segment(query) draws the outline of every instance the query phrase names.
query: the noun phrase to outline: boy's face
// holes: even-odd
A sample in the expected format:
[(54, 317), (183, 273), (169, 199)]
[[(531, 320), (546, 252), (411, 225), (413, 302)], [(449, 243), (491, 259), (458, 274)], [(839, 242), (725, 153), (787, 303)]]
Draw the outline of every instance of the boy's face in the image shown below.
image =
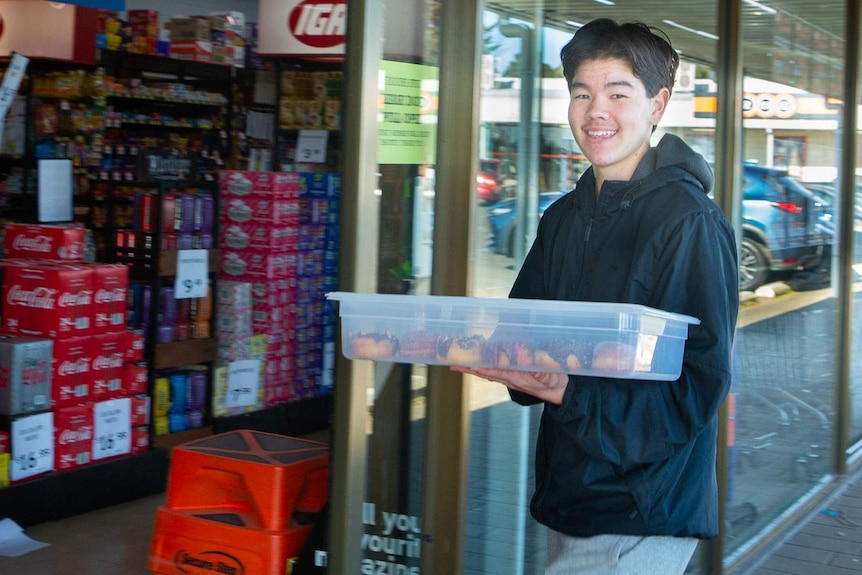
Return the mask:
[(643, 83), (634, 75), (630, 66), (624, 59), (597, 59), (583, 62), (577, 69), (572, 80), (568, 117), (573, 135), (580, 148), (592, 165), (599, 185), (608, 179), (625, 181), (630, 180), (638, 164), (648, 149), (653, 128), (663, 116), (670, 94), (667, 88), (663, 88), (652, 98), (648, 97)]

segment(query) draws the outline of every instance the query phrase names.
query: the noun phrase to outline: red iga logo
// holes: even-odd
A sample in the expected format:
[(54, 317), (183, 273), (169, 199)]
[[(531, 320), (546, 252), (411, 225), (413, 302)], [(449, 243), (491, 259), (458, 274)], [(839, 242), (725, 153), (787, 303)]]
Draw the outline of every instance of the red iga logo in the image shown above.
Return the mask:
[(293, 8), (288, 18), (288, 28), (297, 40), (309, 46), (317, 48), (330, 48), (344, 43), (346, 36), (346, 19), (347, 9), (346, 2), (334, 2), (323, 0), (305, 0)]

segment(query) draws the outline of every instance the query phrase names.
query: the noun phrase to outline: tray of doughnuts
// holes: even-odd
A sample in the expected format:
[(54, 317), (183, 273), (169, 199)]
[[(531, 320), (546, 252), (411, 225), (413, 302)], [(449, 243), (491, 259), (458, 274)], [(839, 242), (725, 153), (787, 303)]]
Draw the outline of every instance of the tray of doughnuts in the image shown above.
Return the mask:
[(404, 363), (490, 367), (540, 372), (553, 372), (615, 378), (672, 381), (679, 377), (689, 326), (699, 324), (699, 320), (693, 317), (634, 304), (464, 297), (330, 292), (325, 297), (337, 302), (341, 325), (341, 351), (347, 358)]

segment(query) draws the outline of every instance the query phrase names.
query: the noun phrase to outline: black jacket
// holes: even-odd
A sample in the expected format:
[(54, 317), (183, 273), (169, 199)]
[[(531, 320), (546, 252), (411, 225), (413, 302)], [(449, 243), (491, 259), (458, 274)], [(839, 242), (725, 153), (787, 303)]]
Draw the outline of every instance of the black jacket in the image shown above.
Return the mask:
[[(592, 168), (582, 176), (574, 190), (551, 205), (541, 218), (536, 238), (512, 288), (510, 297), (633, 303), (696, 317), (702, 323), (690, 326), (680, 378), (673, 382), (571, 376), (562, 405), (545, 404), (538, 439), (536, 459), (536, 490), (531, 502), (531, 513), (541, 524), (573, 536), (611, 534), (715, 537), (718, 526), (715, 460), (718, 409), (729, 389), (731, 378), (731, 349), (738, 308), (737, 255), (734, 230), (708, 195), (714, 180), (707, 162), (676, 136), (667, 135), (644, 157), (630, 182), (607, 181), (596, 200)], [(513, 391), (513, 400), (526, 405), (539, 402), (534, 397)]]

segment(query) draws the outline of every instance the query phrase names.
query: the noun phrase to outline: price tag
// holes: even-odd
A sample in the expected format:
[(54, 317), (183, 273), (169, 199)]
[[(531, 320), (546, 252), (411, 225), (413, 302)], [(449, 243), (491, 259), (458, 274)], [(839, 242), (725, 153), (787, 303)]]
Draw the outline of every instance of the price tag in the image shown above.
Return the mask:
[(94, 422), (93, 459), (98, 460), (119, 455), (129, 454), (131, 450), (131, 398), (126, 397), (94, 403)]
[(199, 298), (207, 296), (209, 252), (204, 249), (194, 249), (190, 250), (179, 250), (178, 252), (174, 291), (176, 299), (193, 298)]
[(4, 118), (17, 92), (24, 74), (29, 63), (29, 59), (17, 53), (13, 53), (12, 57), (9, 63), (0, 88), (0, 119)]
[(10, 480), (15, 481), (43, 473), (52, 470), (54, 466), (53, 435), (53, 412), (46, 412), (14, 420), (11, 425), (11, 451), (12, 459), (10, 473)]
[(327, 144), (329, 131), (325, 130), (300, 130), (297, 141), (296, 156), (296, 162), (307, 163), (324, 163), (326, 159)]
[(228, 387), (225, 399), (225, 407), (229, 408), (255, 405), (260, 383), (260, 370), (261, 362), (257, 360), (238, 360), (230, 363), (228, 374)]

